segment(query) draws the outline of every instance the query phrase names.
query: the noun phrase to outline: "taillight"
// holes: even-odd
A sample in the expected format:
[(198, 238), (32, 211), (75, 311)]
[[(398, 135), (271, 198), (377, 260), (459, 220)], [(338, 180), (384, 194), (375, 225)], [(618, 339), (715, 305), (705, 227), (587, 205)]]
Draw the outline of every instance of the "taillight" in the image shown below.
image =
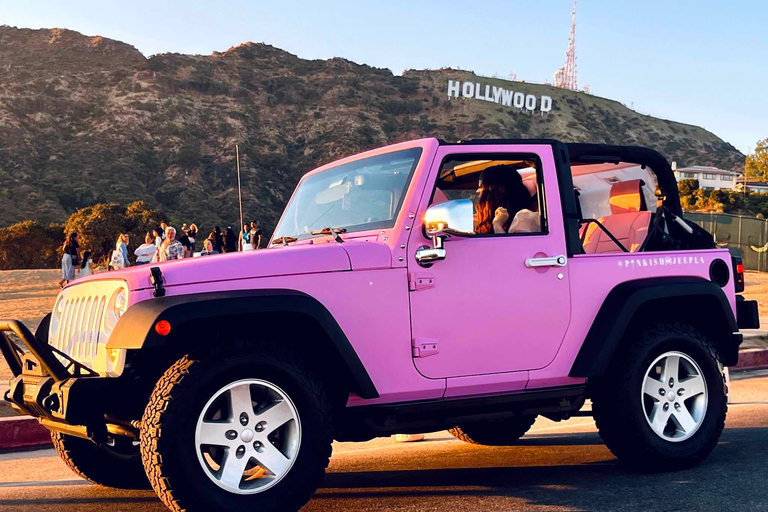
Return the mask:
[(745, 287), (744, 270), (744, 266), (741, 257), (732, 256), (732, 262), (734, 270), (734, 282), (735, 292), (738, 293), (743, 292)]

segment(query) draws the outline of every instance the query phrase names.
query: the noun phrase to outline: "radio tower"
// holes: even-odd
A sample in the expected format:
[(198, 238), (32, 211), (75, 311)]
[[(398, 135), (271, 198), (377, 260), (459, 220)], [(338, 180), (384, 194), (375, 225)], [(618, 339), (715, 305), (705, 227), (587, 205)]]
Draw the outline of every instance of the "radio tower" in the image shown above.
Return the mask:
[(554, 86), (572, 90), (577, 90), (577, 69), (575, 51), (575, 39), (576, 17), (577, 0), (574, 0), (574, 4), (572, 12), (572, 20), (570, 32), (570, 38), (568, 48), (566, 52), (566, 62), (563, 68), (558, 69), (554, 76)]

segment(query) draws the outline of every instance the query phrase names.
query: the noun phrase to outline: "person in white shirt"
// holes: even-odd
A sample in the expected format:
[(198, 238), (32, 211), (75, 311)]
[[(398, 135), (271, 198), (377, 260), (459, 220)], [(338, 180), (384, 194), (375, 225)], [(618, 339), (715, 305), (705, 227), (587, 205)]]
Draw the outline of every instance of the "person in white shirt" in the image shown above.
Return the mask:
[(91, 251), (85, 251), (82, 258), (82, 262), (79, 277), (85, 277), (93, 273), (93, 261), (91, 257)]
[(150, 232), (147, 232), (145, 236), (145, 242), (133, 252), (137, 256), (136, 265), (146, 264), (152, 262), (157, 250), (154, 238)]

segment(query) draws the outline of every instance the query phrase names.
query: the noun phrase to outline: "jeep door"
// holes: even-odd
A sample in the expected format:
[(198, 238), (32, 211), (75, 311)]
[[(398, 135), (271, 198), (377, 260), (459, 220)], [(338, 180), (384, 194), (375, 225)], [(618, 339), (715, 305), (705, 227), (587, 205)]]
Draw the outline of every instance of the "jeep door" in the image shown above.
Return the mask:
[[(421, 219), (421, 225), (415, 225), (407, 247), (414, 361), (419, 372), (430, 379), (523, 372), (511, 378), (524, 386), (527, 370), (543, 368), (553, 360), (564, 337), (570, 319), (570, 297), (566, 246), (555, 162), (551, 145), (458, 144), (439, 146), (416, 219)], [(416, 254), (420, 247), (432, 246), (432, 240), (425, 234), (423, 221), (428, 205), (456, 198), (475, 197), (479, 176), (492, 173), (483, 169), (504, 164), (503, 172), (518, 172), (531, 197), (530, 211), (538, 214), (539, 222), (532, 232), (472, 234), (447, 238), (444, 243), (445, 259), (436, 261), (428, 269), (416, 262)], [(475, 213), (477, 218), (477, 201), (473, 199)]]

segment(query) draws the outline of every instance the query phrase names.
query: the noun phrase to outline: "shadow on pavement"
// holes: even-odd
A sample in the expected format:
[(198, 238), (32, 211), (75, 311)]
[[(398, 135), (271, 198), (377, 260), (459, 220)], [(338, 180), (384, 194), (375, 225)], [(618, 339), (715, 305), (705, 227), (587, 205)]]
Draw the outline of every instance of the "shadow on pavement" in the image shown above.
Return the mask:
[[(601, 443), (597, 434), (580, 434), (568, 436), (541, 436), (523, 440), (520, 445), (550, 447), (542, 450), (538, 464), (515, 466), (514, 451), (509, 451), (509, 467), (459, 467), (448, 469), (349, 472), (331, 473), (326, 476), (321, 489), (305, 510), (342, 510), (360, 500), (376, 500), (383, 508), (413, 504), (412, 510), (423, 510), (435, 507), (441, 510), (457, 510), (456, 504), (460, 502), (462, 510), (493, 510), (547, 507), (568, 510), (768, 510), (768, 501), (763, 498), (764, 462), (768, 452), (768, 428), (730, 428), (724, 432), (721, 443), (704, 463), (692, 469), (673, 472), (662, 472), (651, 474), (640, 474), (624, 468), (616, 460), (583, 464), (578, 464), (581, 447)], [(476, 456), (460, 460), (469, 466), (480, 462)]]

